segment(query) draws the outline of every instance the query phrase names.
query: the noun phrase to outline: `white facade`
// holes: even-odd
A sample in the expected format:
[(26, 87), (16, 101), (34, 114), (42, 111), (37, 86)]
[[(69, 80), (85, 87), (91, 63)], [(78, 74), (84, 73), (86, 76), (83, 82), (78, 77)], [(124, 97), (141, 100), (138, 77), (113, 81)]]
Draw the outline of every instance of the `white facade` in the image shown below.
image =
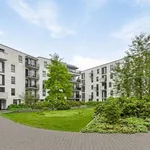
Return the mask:
[(119, 59), (121, 60), (118, 60), (105, 64), (92, 68), (88, 69), (84, 71), (82, 71), (81, 76), (82, 87), (81, 94), (81, 100), (86, 101), (102, 101), (111, 96), (115, 96), (113, 89), (113, 74), (111, 72), (112, 69), (115, 64), (119, 62), (120, 64), (123, 60), (124, 59)]
[[(11, 104), (15, 103), (20, 103), (24, 93), (25, 93), (26, 90), (32, 91), (31, 92), (37, 99), (41, 99), (42, 100), (46, 97), (46, 93), (43, 89), (43, 81), (47, 79), (47, 70), (45, 65), (51, 62), (50, 61), (50, 60), (46, 58), (38, 57), (37, 58), (24, 53), (11, 48), (4, 45), (0, 44), (0, 109), (5, 109)], [(73, 77), (76, 76), (80, 76), (80, 74), (76, 73), (76, 71), (77, 67), (70, 65), (66, 65), (68, 66), (72, 66), (72, 71), (73, 69), (74, 73), (71, 73)], [(73, 99), (76, 99), (76, 95), (75, 93)], [(77, 100), (79, 100), (78, 98), (77, 96)]]

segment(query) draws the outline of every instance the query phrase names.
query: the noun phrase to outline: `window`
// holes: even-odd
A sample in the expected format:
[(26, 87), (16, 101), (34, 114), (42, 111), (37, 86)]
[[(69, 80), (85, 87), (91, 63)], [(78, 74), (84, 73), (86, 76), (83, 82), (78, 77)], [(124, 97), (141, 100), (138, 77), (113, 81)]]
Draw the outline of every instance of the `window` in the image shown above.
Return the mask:
[(11, 77), (11, 84), (15, 84), (15, 77)]
[(43, 90), (43, 96), (46, 96), (46, 90)]
[(91, 82), (93, 83), (93, 78), (91, 78)]
[(4, 62), (0, 62), (0, 72), (4, 73)]
[(85, 73), (82, 73), (82, 77), (80, 78), (85, 79)]
[(0, 92), (5, 92), (5, 88), (4, 87), (0, 87)]
[(19, 63), (22, 63), (22, 56), (19, 55), (18, 57)]
[(99, 81), (99, 77), (96, 77), (96, 81)]
[(113, 65), (110, 65), (110, 71), (113, 71)]
[(110, 93), (111, 96), (113, 96), (113, 90), (111, 90)]
[(93, 85), (91, 85), (91, 89), (93, 90)]
[(15, 65), (11, 65), (11, 72), (14, 72), (15, 74)]
[(46, 71), (43, 71), (43, 77), (46, 77)]
[(47, 68), (47, 62), (44, 61), (44, 68)]
[(113, 73), (110, 74), (110, 79), (113, 79)]
[(107, 72), (107, 67), (103, 67), (102, 70), (102, 74), (106, 74)]
[(18, 100), (17, 99), (13, 99), (13, 104), (19, 104), (17, 102)]
[(1, 49), (0, 47), (0, 52), (3, 52), (4, 54), (4, 49)]
[(99, 69), (97, 69), (97, 74), (99, 74)]
[(109, 83), (109, 87), (112, 87), (112, 83), (110, 81)]
[(97, 90), (96, 95), (99, 96), (99, 92)]
[(99, 100), (100, 99), (97, 99), (97, 103)]
[(15, 96), (15, 89), (13, 88), (11, 88), (11, 95), (14, 96)]
[(99, 91), (99, 85), (97, 83), (96, 87), (96, 91)]
[(0, 75), (0, 85), (5, 85), (5, 83), (4, 80), (5, 82), (4, 75)]

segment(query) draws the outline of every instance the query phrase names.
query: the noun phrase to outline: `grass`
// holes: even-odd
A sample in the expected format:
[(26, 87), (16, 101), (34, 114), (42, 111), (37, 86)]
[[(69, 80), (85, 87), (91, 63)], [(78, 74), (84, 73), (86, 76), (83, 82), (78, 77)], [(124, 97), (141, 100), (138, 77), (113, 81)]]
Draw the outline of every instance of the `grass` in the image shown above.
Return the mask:
[(94, 110), (93, 108), (82, 108), (78, 109), (74, 109), (61, 111), (52, 111), (34, 112), (16, 113), (12, 113), (2, 114), (2, 116), (19, 123), (29, 126), (39, 128), (55, 130), (68, 131), (78, 132), (89, 123), (92, 119), (93, 114)]

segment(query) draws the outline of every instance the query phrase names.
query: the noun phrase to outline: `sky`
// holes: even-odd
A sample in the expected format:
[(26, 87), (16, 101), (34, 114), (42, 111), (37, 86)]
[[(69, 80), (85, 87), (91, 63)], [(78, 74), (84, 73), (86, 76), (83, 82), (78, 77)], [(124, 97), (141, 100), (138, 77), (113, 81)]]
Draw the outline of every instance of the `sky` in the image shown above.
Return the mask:
[(49, 54), (57, 53), (66, 62), (78, 66), (82, 70), (86, 69), (122, 58), (127, 50), (132, 38), (142, 32), (150, 32), (150, 0), (6, 0), (1, 2), (0, 17), (0, 43), (11, 47), (32, 55), (45, 57), (49, 58)]

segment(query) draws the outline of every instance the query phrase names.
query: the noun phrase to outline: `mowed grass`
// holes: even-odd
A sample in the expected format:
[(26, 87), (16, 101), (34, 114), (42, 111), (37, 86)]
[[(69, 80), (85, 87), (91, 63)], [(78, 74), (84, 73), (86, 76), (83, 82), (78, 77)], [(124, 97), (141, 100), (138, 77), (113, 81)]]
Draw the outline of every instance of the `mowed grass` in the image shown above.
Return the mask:
[(2, 116), (14, 121), (25, 125), (34, 127), (39, 128), (54, 130), (67, 131), (79, 132), (82, 128), (86, 126), (92, 119), (92, 117), (94, 110), (93, 108), (82, 108), (78, 109), (74, 109), (61, 111), (52, 111), (34, 112), (16, 113), (12, 113), (2, 114)]

